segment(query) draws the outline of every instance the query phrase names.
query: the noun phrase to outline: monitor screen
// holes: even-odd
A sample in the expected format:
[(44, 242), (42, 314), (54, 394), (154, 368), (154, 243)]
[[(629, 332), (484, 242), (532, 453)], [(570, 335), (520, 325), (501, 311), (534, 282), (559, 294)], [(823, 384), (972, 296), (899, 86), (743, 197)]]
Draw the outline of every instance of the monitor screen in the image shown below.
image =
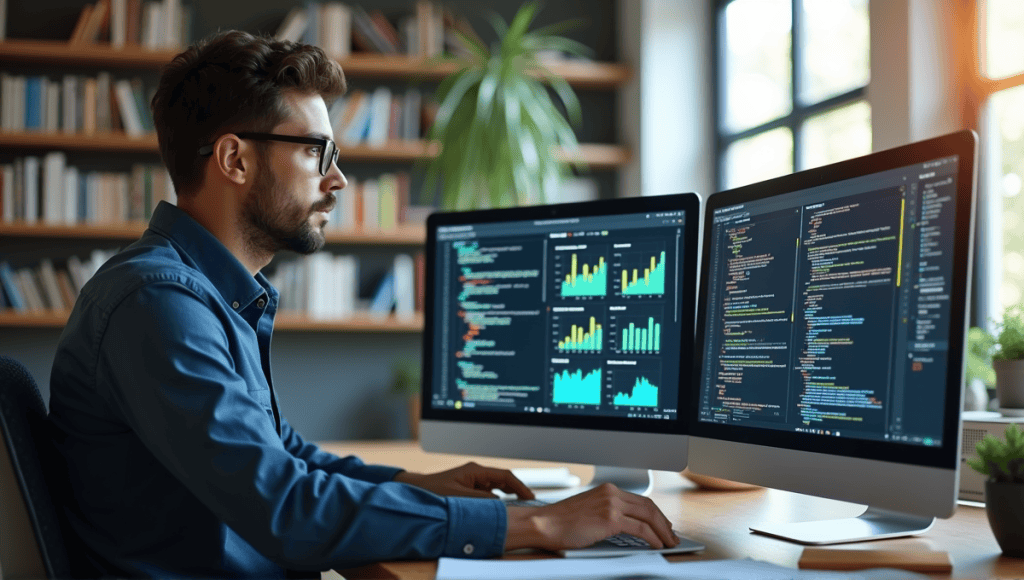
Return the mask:
[[(958, 434), (975, 172), (973, 136), (965, 132), (717, 194), (709, 198), (705, 214), (704, 254), (698, 321), (695, 387), (691, 392), (692, 434), (700, 438), (810, 453), (804, 475), (813, 471), (813, 459), (826, 456), (855, 458), (955, 470), (959, 460)], [(810, 493), (833, 486), (832, 497), (851, 500), (841, 483), (831, 484), (818, 473), (813, 483), (776, 485), (771, 475), (743, 474), (738, 466), (730, 474), (772, 486)], [(955, 494), (942, 500), (951, 509)]]
[(428, 304), (425, 355), (424, 419), (491, 425), (532, 426), (617, 432), (684, 434), (680, 405), (680, 383), (691, 376), (693, 314), (699, 199), (693, 194), (656, 197), (436, 215), (428, 225)]

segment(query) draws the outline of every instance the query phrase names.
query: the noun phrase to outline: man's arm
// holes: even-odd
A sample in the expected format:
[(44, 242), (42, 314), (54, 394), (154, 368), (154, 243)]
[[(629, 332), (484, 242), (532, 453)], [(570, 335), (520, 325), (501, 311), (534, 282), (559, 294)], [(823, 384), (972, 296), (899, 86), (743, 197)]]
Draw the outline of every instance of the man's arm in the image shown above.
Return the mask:
[(206, 506), (260, 552), (286, 568), (325, 569), (399, 558), (435, 558), (441, 556), (485, 557), (500, 554), (505, 541), (506, 511), (499, 501), (466, 498), (444, 498), (422, 489), (394, 482), (377, 484), (315, 469), (286, 449), (266, 408), (249, 393), (250, 388), (234, 368), (247, 362), (233, 359), (239, 342), (230, 340), (224, 325), (201, 291), (176, 282), (151, 283), (132, 293), (111, 314), (98, 362), (99, 391), (159, 461)]
[(284, 417), (281, 417), (282, 433), (281, 440), (286, 450), (293, 456), (305, 462), (310, 470), (321, 470), (329, 473), (334, 473), (374, 483), (380, 483), (394, 480), (397, 474), (403, 470), (398, 468), (378, 465), (366, 465), (362, 460), (355, 456), (340, 457), (334, 454), (322, 450), (316, 444), (305, 441), (298, 432), (293, 429)]

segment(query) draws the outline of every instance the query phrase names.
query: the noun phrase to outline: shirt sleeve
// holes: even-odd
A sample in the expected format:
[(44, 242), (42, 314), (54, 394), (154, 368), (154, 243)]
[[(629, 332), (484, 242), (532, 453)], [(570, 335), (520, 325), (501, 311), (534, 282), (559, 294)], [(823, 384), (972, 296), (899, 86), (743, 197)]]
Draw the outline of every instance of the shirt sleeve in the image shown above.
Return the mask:
[(318, 469), (330, 473), (335, 473), (374, 483), (381, 483), (393, 480), (402, 469), (394, 467), (375, 465), (366, 465), (360, 458), (353, 456), (341, 457), (322, 450), (314, 443), (306, 442), (290, 425), (282, 416), (282, 440), (285, 448), (295, 457), (305, 462), (309, 469)]
[[(486, 557), (501, 554), (507, 529), (507, 513), (500, 501), (470, 498), (445, 498), (416, 487), (386, 480), (384, 471), (365, 471), (367, 467), (323, 458), (324, 453), (304, 445), (290, 427), (283, 441), (266, 409), (249, 394), (249, 387), (234, 368), (252, 361), (238, 360), (240, 338), (231, 335), (231, 324), (217, 317), (237, 315), (229, 310), (218, 311), (217, 298), (187, 280), (151, 282), (131, 293), (110, 312), (97, 363), (97, 390), (123, 418), (153, 455), (198, 499), (257, 550), (284, 568), (315, 570), (354, 566), (376, 561), (407, 558)], [(365, 475), (370, 481), (343, 474)], [(332, 473), (319, 467), (338, 467)]]

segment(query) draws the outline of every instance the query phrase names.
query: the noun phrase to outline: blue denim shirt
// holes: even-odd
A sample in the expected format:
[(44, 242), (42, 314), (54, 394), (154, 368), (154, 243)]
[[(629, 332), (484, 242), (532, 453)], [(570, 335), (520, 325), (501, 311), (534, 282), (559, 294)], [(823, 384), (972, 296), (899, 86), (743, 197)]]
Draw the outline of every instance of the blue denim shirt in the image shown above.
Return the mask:
[(253, 275), (208, 231), (177, 207), (162, 202), (141, 239), (107, 262), (83, 289), (61, 337), (51, 375), (50, 417), (60, 466), (67, 469), (66, 515), (72, 532), (84, 545), (86, 555), (77, 564), (104, 576), (283, 577), (286, 570), (316, 571), (400, 558), (487, 557), (502, 553), (507, 525), (505, 507), (497, 500), (441, 497), (420, 488), (391, 481), (399, 469), (366, 465), (356, 457), (338, 458), (304, 441), (278, 412), (270, 368), (271, 337), (279, 295), (262, 274)]

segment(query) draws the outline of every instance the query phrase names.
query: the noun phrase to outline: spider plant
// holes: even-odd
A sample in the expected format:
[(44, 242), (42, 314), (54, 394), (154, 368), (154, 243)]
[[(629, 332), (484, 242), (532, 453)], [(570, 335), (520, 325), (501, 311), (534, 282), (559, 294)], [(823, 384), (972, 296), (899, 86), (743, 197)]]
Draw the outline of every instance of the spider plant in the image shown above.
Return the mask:
[(550, 72), (537, 57), (541, 51), (555, 50), (582, 56), (588, 52), (584, 45), (558, 35), (576, 23), (568, 21), (528, 31), (539, 9), (539, 3), (532, 1), (523, 4), (509, 25), (496, 14), (489, 18), (499, 40), (490, 49), (461, 32), (455, 31), (472, 54), (461, 68), (440, 83), (437, 92), (440, 103), (429, 137), (439, 145), (438, 155), (426, 163), (425, 192), (434, 192), (440, 182), (440, 207), (450, 210), (543, 203), (554, 198), (569, 168), (558, 156), (560, 150), (572, 155), (579, 147), (570, 123), (560, 111), (548, 86), (562, 103), (573, 124), (580, 124), (581, 116), (579, 101), (566, 81)]

